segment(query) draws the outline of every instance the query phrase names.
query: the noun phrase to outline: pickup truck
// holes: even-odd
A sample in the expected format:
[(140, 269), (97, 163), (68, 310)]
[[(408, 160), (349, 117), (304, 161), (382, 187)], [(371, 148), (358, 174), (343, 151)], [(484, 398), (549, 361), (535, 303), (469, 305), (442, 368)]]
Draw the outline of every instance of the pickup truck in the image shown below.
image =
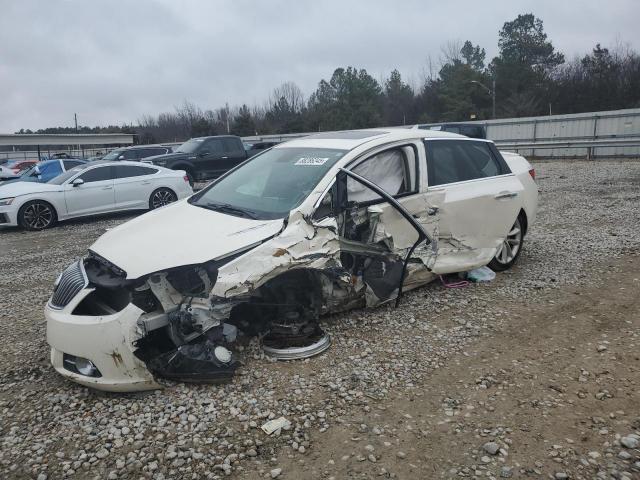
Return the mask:
[(206, 180), (218, 177), (241, 163), (249, 157), (239, 136), (211, 136), (190, 139), (178, 147), (171, 153), (146, 158), (142, 161), (175, 170), (184, 170), (187, 174), (191, 186), (196, 181)]

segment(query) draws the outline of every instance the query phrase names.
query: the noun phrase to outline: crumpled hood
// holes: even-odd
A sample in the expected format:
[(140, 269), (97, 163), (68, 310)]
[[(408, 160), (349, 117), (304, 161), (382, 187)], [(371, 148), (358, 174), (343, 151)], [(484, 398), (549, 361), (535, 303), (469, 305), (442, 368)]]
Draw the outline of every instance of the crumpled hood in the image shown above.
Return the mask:
[(282, 229), (283, 220), (255, 220), (233, 216), (194, 206), (183, 200), (147, 213), (108, 231), (97, 240), (89, 249), (126, 271), (128, 279), (135, 279), (148, 274), (170, 268), (201, 263), (220, 258), (241, 250), (276, 234)]
[(0, 184), (0, 198), (16, 197), (22, 195), (45, 192), (61, 191), (62, 187), (59, 185), (29, 181), (13, 181), (9, 180)]

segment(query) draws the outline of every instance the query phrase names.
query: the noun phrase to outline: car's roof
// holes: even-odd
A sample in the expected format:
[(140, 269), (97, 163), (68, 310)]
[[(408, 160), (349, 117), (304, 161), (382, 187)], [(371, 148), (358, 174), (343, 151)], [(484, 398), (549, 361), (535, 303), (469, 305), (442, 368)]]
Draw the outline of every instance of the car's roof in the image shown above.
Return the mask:
[(427, 138), (468, 138), (461, 135), (448, 132), (438, 131), (407, 129), (409, 128), (377, 128), (375, 129), (353, 130), (343, 131), (327, 132), (311, 135), (297, 139), (276, 146), (273, 148), (294, 148), (298, 147), (315, 148), (324, 148), (350, 150), (369, 142), (382, 140), (389, 142), (399, 140), (409, 140)]
[(123, 165), (128, 166), (140, 166), (157, 169), (164, 169), (159, 166), (137, 161), (116, 161), (100, 160), (96, 160), (87, 163), (87, 165), (91, 167), (98, 166), (119, 166)]
[(146, 145), (136, 145), (128, 147), (125, 148), (127, 149), (131, 149), (131, 150), (135, 149), (150, 148), (170, 148), (169, 146), (160, 144), (150, 144)]

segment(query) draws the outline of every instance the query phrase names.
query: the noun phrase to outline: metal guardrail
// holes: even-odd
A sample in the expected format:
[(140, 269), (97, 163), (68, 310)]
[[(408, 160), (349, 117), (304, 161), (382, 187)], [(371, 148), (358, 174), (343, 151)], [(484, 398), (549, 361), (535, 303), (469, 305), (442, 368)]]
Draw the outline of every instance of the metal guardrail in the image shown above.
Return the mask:
[(598, 139), (578, 139), (550, 141), (521, 142), (513, 141), (503, 141), (497, 140), (493, 142), (500, 148), (519, 149), (523, 150), (552, 149), (581, 148), (614, 147), (633, 147), (640, 146), (640, 136), (633, 138), (620, 138)]
[[(556, 140), (528, 141), (506, 140), (494, 140), (496, 146), (503, 150), (513, 150), (517, 152), (523, 150), (531, 150), (576, 149), (574, 148), (587, 149), (587, 158), (591, 157), (595, 148), (631, 147), (640, 147), (640, 136), (627, 136), (623, 137), (596, 138), (592, 139), (576, 138), (560, 138)], [(274, 135), (261, 135), (246, 137), (242, 137), (242, 141), (251, 142), (267, 141), (282, 142), (311, 135), (316, 132)], [(0, 152), (0, 161), (6, 158), (15, 159), (37, 159), (37, 152), (31, 151), (17, 151), (13, 152)], [(99, 149), (86, 149), (82, 152), (78, 150), (63, 150), (73, 155), (89, 157), (98, 153), (106, 153), (110, 148), (101, 148)], [(55, 152), (52, 150), (49, 152), (43, 150), (42, 155)], [(180, 143), (171, 144), (167, 143), (163, 145), (180, 145)]]

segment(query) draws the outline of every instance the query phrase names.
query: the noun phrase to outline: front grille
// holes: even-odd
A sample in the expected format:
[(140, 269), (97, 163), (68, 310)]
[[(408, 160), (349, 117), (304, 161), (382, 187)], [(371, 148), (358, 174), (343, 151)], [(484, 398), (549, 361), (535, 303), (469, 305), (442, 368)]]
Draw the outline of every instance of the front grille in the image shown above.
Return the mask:
[(60, 309), (64, 307), (84, 288), (89, 284), (85, 273), (82, 258), (69, 266), (61, 275), (50, 302), (52, 307)]
[(0, 224), (4, 224), (9, 222), (8, 217), (6, 214), (2, 213), (0, 213)]

